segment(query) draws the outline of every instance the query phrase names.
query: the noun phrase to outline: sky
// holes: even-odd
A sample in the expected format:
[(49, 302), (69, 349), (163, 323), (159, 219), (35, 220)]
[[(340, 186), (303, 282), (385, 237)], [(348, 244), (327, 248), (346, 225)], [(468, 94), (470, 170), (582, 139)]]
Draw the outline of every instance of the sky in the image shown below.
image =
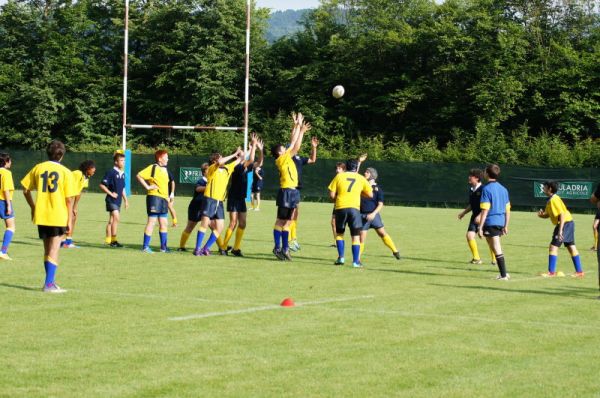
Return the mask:
[(257, 5), (260, 7), (270, 8), (274, 10), (299, 9), (310, 8), (316, 8), (319, 4), (319, 0), (257, 0)]

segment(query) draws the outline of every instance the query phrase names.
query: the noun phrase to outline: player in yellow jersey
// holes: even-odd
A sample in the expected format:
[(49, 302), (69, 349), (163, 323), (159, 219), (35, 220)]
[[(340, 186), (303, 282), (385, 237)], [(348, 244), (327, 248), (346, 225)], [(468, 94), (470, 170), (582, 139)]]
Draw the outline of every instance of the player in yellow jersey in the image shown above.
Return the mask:
[[(72, 212), (72, 199), (76, 194), (71, 171), (62, 165), (60, 163), (66, 151), (64, 144), (54, 139), (47, 147), (48, 161), (40, 163), (33, 167), (21, 181), (25, 198), (31, 209), (33, 222), (38, 226), (39, 237), (44, 241), (44, 264), (46, 275), (43, 291), (50, 293), (64, 293), (66, 290), (60, 288), (55, 282), (55, 276), (57, 269), (61, 238), (67, 230)], [(38, 191), (34, 202), (31, 191)]]
[(90, 160), (85, 160), (79, 166), (78, 170), (72, 171), (73, 180), (77, 194), (74, 198), (73, 202), (71, 222), (68, 229), (66, 240), (62, 244), (62, 248), (78, 248), (73, 242), (72, 238), (77, 220), (78, 210), (78, 204), (84, 189), (89, 187), (89, 179), (95, 174), (96, 168), (94, 161)]
[[(224, 157), (219, 153), (212, 153), (209, 159), (209, 166), (206, 173), (207, 183), (201, 203), (201, 221), (197, 236), (196, 246), (193, 254), (196, 256), (206, 256), (210, 255), (210, 248), (217, 240), (224, 226), (224, 213), (223, 202), (225, 199), (227, 186), (235, 167), (243, 161), (244, 152), (239, 146), (234, 154)], [(214, 220), (214, 228), (203, 248), (202, 242), (211, 221)], [(233, 159), (232, 163), (226, 163)]]
[(15, 229), (14, 209), (12, 203), (14, 188), (14, 183), (11, 171), (10, 170), (12, 163), (10, 156), (6, 153), (0, 153), (0, 219), (3, 219), (6, 227), (0, 251), (0, 260), (12, 260), (8, 255), (8, 248), (14, 235)]
[(148, 166), (137, 174), (136, 178), (141, 185), (147, 190), (146, 203), (148, 219), (144, 232), (142, 251), (149, 254), (154, 253), (150, 247), (151, 236), (157, 219), (159, 224), (160, 247), (160, 251), (164, 253), (169, 253), (170, 251), (167, 245), (168, 219), (168, 203), (169, 193), (168, 189), (169, 179), (167, 168), (169, 159), (167, 151), (163, 150), (157, 150), (155, 154), (156, 163)]
[(294, 114), (291, 115), (294, 122), (291, 134), (290, 143), (287, 148), (280, 144), (274, 145), (271, 150), (272, 155), (276, 158), (275, 163), (278, 169), (280, 177), (280, 188), (278, 192), (276, 203), (278, 207), (276, 220), (274, 228), (274, 247), (273, 252), (278, 259), (291, 261), (291, 257), (289, 251), (289, 233), (294, 211), (300, 201), (300, 195), (297, 188), (298, 184), (298, 175), (296, 165), (292, 158), (299, 152), (304, 134), (311, 129), (310, 124), (305, 122), (302, 113)]
[(558, 183), (555, 181), (547, 181), (543, 183), (543, 191), (545, 195), (549, 197), (545, 209), (538, 210), (538, 217), (543, 218), (549, 218), (555, 226), (549, 248), (548, 272), (540, 275), (547, 277), (563, 276), (562, 272), (557, 272), (558, 249), (563, 243), (571, 255), (573, 264), (575, 268), (574, 277), (583, 277), (584, 275), (579, 254), (575, 245), (575, 237), (574, 239), (575, 227), (573, 218), (560, 197), (556, 194), (558, 190)]
[(328, 187), (330, 198), (335, 201), (336, 235), (336, 243), (338, 251), (338, 259), (335, 261), (334, 265), (343, 265), (345, 261), (344, 257), (345, 245), (343, 236), (347, 225), (349, 226), (352, 239), (352, 245), (353, 267), (358, 268), (362, 267), (360, 260), (360, 235), (362, 228), (362, 220), (360, 212), (361, 196), (372, 198), (373, 194), (371, 186), (364, 176), (358, 173), (358, 160), (348, 160), (346, 163), (346, 171), (337, 174), (331, 182)]

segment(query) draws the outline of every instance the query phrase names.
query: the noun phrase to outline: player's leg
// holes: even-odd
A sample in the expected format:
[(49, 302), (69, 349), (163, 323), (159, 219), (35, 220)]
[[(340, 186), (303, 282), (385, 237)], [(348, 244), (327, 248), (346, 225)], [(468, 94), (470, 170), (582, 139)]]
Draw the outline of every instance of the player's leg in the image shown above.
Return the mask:
[(227, 229), (222, 237), (220, 235), (218, 242), (219, 248), (223, 251), (227, 251), (229, 242), (238, 223), (238, 213), (237, 209), (234, 211), (229, 211), (229, 223)]
[(261, 196), (261, 192), (260, 191), (256, 193), (256, 203), (254, 209), (254, 210), (259, 211), (260, 209)]
[(593, 235), (594, 241), (593, 245), (590, 249), (590, 250), (597, 251), (598, 247), (598, 227), (600, 223), (600, 219), (599, 218), (595, 218), (593, 224)]
[(363, 228), (360, 233), (360, 253), (362, 259), (362, 254), (363, 254), (366, 242), (368, 231)]
[(194, 255), (198, 256), (202, 254), (202, 243), (204, 239), (207, 230), (211, 222), (210, 218), (206, 215), (203, 214), (201, 218), (200, 225), (198, 229), (196, 243), (194, 253)]
[(575, 244), (574, 243), (567, 246), (566, 246), (571, 256), (572, 261), (575, 269), (575, 274), (572, 274), (572, 276), (577, 277), (583, 277), (584, 273), (582, 267), (580, 256)]
[(59, 252), (63, 235), (65, 231), (65, 228), (51, 227), (42, 227), (37, 227), (44, 242), (44, 266), (46, 274), (43, 291), (49, 293), (63, 293), (67, 291), (60, 288), (55, 282), (56, 274), (58, 266)]
[(548, 245), (548, 269), (546, 273), (542, 273), (541, 276), (546, 277), (554, 277), (558, 275), (557, 272), (558, 250), (562, 242), (558, 241), (557, 239), (553, 238), (552, 242)]
[(8, 250), (9, 246), (12, 241), (16, 229), (15, 226), (15, 221), (14, 217), (4, 219), (6, 228), (4, 234), (0, 251), (0, 260), (8, 260), (12, 259), (8, 256)]
[(168, 212), (166, 213), (161, 213), (158, 218), (159, 227), (160, 245), (160, 251), (164, 253), (168, 253), (171, 251), (168, 247)]
[(504, 256), (502, 250), (500, 239), (500, 231), (496, 231), (497, 235), (490, 236), (486, 236), (486, 240), (491, 251), (495, 254), (498, 268), (500, 273), (499, 279), (506, 280), (510, 278), (506, 270), (506, 266)]
[(376, 228), (376, 231), (378, 235), (382, 240), (385, 245), (392, 251), (393, 255), (396, 259), (400, 259), (400, 255), (398, 250), (389, 234), (387, 234), (384, 227), (380, 227), (382, 228)]
[(347, 220), (346, 209), (334, 210), (335, 220), (335, 230), (336, 246), (338, 253), (338, 257), (334, 264), (335, 265), (343, 265), (345, 262), (345, 247), (344, 236)]
[(172, 227), (176, 227), (178, 223), (176, 211), (174, 205), (174, 200), (168, 200), (168, 211), (170, 214), (172, 218)]
[(476, 236), (476, 231), (470, 229), (467, 231), (466, 235), (466, 239), (470, 250), (472, 254), (472, 258), (470, 262), (472, 264), (482, 264), (482, 262), (478, 249), (477, 243), (475, 238)]
[(152, 253), (152, 249), (150, 248), (150, 244), (153, 231), (155, 225), (157, 220), (158, 216), (157, 214), (149, 214), (148, 217), (144, 232), (142, 251), (148, 253)]
[(251, 193), (251, 210), (255, 210), (256, 193), (253, 190)]
[(180, 239), (179, 249), (177, 250), (182, 251), (186, 251), (185, 247), (189, 237), (198, 223), (199, 222), (188, 220), (186, 226), (182, 232)]
[(238, 224), (236, 232), (235, 242), (232, 251), (233, 256), (243, 257), (241, 250), (241, 243), (243, 236), (245, 232), (247, 219), (247, 212), (240, 212), (238, 215)]
[(292, 213), (292, 220), (290, 224), (290, 250), (295, 251), (299, 250), (300, 249), (300, 245), (298, 244), (297, 237), (297, 229), (299, 214), (299, 207), (295, 207), (293, 215)]
[(334, 243), (330, 246), (335, 247), (336, 247), (337, 236), (336, 229), (336, 225), (335, 208), (333, 209), (331, 220), (331, 225), (333, 237), (333, 241)]
[(222, 231), (224, 227), (224, 218), (215, 218), (214, 228), (206, 243), (202, 249), (202, 255), (210, 255), (210, 249), (216, 242)]
[(120, 210), (113, 210), (110, 215), (109, 221), (110, 229), (110, 241), (111, 239), (110, 246), (112, 247), (116, 247), (118, 248), (123, 246), (117, 241), (118, 228), (120, 220)]

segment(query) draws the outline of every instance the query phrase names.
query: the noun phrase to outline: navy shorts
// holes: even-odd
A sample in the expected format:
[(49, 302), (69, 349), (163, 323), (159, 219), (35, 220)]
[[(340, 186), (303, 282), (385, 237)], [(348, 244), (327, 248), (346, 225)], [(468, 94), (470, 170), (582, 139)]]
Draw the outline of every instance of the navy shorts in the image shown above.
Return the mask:
[(287, 208), (293, 209), (297, 207), (300, 201), (300, 193), (298, 189), (292, 188), (285, 188), (283, 189), (279, 189), (277, 197), (276, 204), (278, 207)]
[(203, 217), (207, 217), (212, 220), (220, 220), (224, 219), (224, 209), (222, 201), (218, 201), (212, 198), (204, 197), (202, 198), (201, 215)]
[(595, 219), (596, 219), (600, 220), (600, 209), (596, 211)]
[(361, 214), (362, 222), (362, 229), (363, 231), (367, 231), (371, 228), (376, 229), (376, 230), (384, 227), (381, 217), (379, 213), (377, 213), (373, 220), (369, 221), (367, 219), (367, 215), (369, 214)]
[(147, 213), (149, 217), (168, 217), (168, 204), (167, 200), (161, 197), (153, 195), (147, 195), (146, 197)]
[(345, 233), (346, 224), (350, 228), (351, 236), (359, 236), (362, 229), (362, 219), (359, 209), (349, 208), (335, 210), (336, 228), (336, 233), (341, 235)]
[(51, 237), (64, 236), (67, 230), (66, 225), (65, 227), (49, 226), (38, 225), (38, 234), (40, 239), (53, 238)]
[(120, 205), (117, 204), (112, 202), (106, 201), (105, 202), (106, 206), (106, 210), (107, 212), (120, 211)]
[(201, 198), (197, 198), (192, 200), (191, 200), (188, 206), (188, 221), (197, 222), (201, 221), (201, 217), (202, 203)]
[(236, 199), (228, 198), (227, 205), (227, 211), (230, 212), (246, 213), (247, 212), (247, 208), (246, 203), (244, 199)]
[(503, 226), (484, 226), (483, 229), (483, 235), (486, 237), (492, 237), (501, 236), (503, 233)]
[(258, 184), (252, 184), (252, 185), (251, 189), (252, 193), (258, 193), (262, 191), (263, 189), (263, 185), (262, 181)]
[(479, 227), (479, 224), (475, 223), (475, 218), (477, 217), (476, 215), (472, 215), (469, 222), (467, 230), (469, 232), (477, 232)]
[(6, 214), (7, 208), (7, 202), (4, 200), (0, 200), (0, 219), (9, 219), (14, 218), (15, 210), (14, 211), (14, 206), (12, 207), (12, 211), (10, 215), (8, 215)]
[(558, 235), (559, 226), (557, 225), (554, 230), (552, 236), (551, 245), (559, 247), (564, 243), (566, 247), (570, 246), (575, 245), (575, 237), (574, 239), (575, 228), (574, 221), (564, 222), (563, 231), (563, 241), (559, 240)]

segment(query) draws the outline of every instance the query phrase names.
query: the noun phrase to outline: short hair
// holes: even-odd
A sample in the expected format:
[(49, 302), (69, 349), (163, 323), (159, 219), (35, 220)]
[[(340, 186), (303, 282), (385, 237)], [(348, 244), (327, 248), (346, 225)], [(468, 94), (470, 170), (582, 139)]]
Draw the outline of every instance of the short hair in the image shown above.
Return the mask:
[(169, 153), (165, 150), (157, 150), (155, 153), (155, 161), (157, 161), (163, 156)]
[(469, 170), (469, 176), (476, 177), (480, 182), (483, 178), (483, 171), (480, 169), (474, 168)]
[(201, 167), (202, 174), (204, 175), (209, 166), (209, 164), (205, 162), (205, 163), (202, 164)]
[(356, 172), (358, 169), (358, 160), (354, 159), (351, 159), (346, 161), (346, 170), (352, 172)]
[(554, 194), (558, 192), (558, 189), (559, 185), (557, 181), (549, 180), (544, 182), (543, 181), (543, 186), (548, 188), (550, 192)]
[(338, 168), (338, 167), (344, 170), (346, 170), (346, 164), (343, 162), (337, 162), (336, 164), (336, 168)]
[(66, 152), (65, 144), (58, 140), (52, 140), (48, 145), (46, 149), (47, 157), (48, 155), (49, 160), (54, 161), (60, 161), (64, 156)]
[(378, 177), (378, 173), (376, 169), (372, 167), (370, 167), (365, 170), (365, 171), (370, 173), (371, 176), (373, 180), (376, 180)]
[(96, 168), (95, 162), (92, 160), (85, 160), (79, 165), (79, 169), (85, 176), (89, 169)]
[(500, 167), (496, 164), (489, 164), (486, 168), (485, 172), (488, 176), (489, 177), (493, 179), (497, 179), (499, 177), (500, 173)]
[(116, 161), (121, 158), (125, 158), (125, 155), (121, 152), (118, 151), (114, 153), (113, 157), (113, 161)]
[(276, 144), (271, 147), (271, 153), (273, 157), (278, 158), (279, 156), (278, 152), (279, 152), (280, 147), (284, 146), (280, 144)]
[(11, 161), (10, 155), (7, 153), (0, 153), (0, 167), (4, 167), (5, 165)]
[(221, 156), (222, 155), (218, 152), (214, 152), (209, 156), (208, 161), (209, 165), (215, 163)]

